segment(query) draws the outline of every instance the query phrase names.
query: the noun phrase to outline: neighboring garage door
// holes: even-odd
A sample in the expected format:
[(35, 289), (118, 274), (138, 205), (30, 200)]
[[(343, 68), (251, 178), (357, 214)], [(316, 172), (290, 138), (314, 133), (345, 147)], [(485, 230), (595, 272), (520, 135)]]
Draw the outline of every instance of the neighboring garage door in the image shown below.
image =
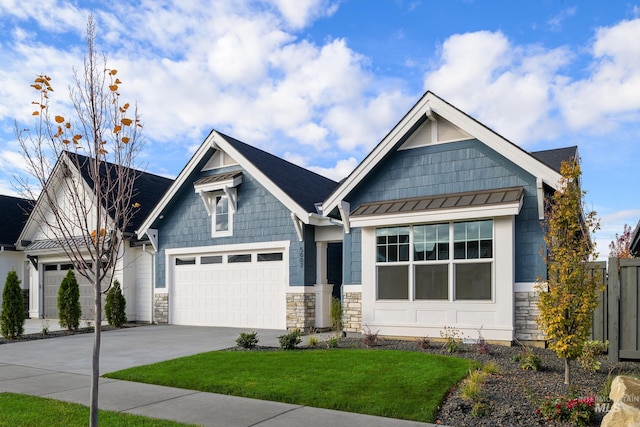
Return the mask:
[(170, 319), (172, 324), (207, 326), (221, 326), (251, 328), (263, 328), (286, 329), (286, 301), (285, 288), (288, 276), (284, 250), (262, 250), (253, 252), (245, 251), (241, 253), (189, 255), (171, 257), (174, 275), (170, 306)]
[[(66, 275), (68, 269), (72, 268), (72, 264), (48, 264), (44, 266), (44, 313), (45, 317), (54, 319), (58, 318), (57, 300), (60, 283)], [(81, 319), (94, 319), (93, 286), (85, 277), (74, 271), (79, 287), (80, 295), (80, 302), (82, 312)]]

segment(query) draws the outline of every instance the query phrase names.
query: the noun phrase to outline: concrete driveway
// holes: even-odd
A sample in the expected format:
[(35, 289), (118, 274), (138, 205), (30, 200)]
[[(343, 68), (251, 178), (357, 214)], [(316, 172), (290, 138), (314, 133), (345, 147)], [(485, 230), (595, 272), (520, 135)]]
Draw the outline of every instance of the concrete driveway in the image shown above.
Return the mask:
[[(149, 325), (138, 327), (108, 331), (101, 334), (100, 374), (127, 368), (209, 351), (218, 350), (235, 346), (235, 340), (243, 329), (164, 325)], [(15, 363), (25, 366), (86, 375), (91, 375), (91, 360), (93, 340), (93, 333), (7, 344), (0, 346), (0, 363)], [(261, 345), (278, 345), (277, 336), (282, 335), (285, 331), (269, 330), (257, 330)]]
[[(108, 379), (102, 378), (100, 382), (99, 408), (206, 426), (237, 427), (261, 426), (266, 427), (303, 426), (385, 427), (424, 426), (428, 424), (266, 401)], [(45, 397), (89, 405), (89, 397), (93, 333), (71, 336), (0, 345), (0, 392), (8, 391)], [(242, 329), (197, 327), (168, 325), (152, 325), (106, 332), (102, 334), (100, 369), (101, 374), (122, 369), (204, 352), (232, 347)], [(258, 330), (260, 344), (278, 346), (277, 338), (285, 331), (273, 330)]]

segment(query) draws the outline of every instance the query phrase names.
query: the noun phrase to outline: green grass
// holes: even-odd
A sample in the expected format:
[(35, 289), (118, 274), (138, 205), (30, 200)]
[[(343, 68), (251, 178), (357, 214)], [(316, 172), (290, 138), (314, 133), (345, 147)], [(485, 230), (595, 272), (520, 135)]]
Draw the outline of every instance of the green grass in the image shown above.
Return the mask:
[(452, 357), (390, 350), (381, 351), (345, 349), (341, 350), (320, 350), (259, 352), (216, 351), (125, 370), (105, 375), (106, 377), (210, 392), (381, 416), (428, 422), (433, 422), (439, 405), (450, 388), (465, 377), (473, 363), (469, 360)]
[[(28, 426), (32, 427), (69, 426), (86, 426), (89, 422), (89, 408), (79, 404), (60, 401), (33, 396), (10, 393), (0, 393), (0, 426)], [(99, 411), (99, 422), (101, 426), (147, 426), (151, 427), (156, 426), (160, 427), (171, 426), (184, 426), (185, 424), (177, 423), (172, 421), (155, 419), (137, 415), (127, 414), (110, 411)]]

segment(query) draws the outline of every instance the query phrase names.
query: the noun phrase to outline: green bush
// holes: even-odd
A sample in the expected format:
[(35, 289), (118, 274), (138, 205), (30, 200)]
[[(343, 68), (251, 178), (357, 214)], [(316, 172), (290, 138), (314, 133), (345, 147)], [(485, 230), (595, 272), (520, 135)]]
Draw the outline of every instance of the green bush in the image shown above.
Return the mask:
[(240, 332), (239, 336), (236, 340), (236, 344), (240, 347), (250, 349), (256, 346), (259, 342), (258, 333), (255, 331), (251, 332)]
[(301, 336), (301, 332), (299, 329), (295, 329), (287, 334), (282, 335), (278, 337), (280, 346), (283, 350), (289, 350), (294, 349), (302, 342)]
[(334, 336), (332, 336), (328, 338), (326, 342), (327, 348), (331, 348), (330, 349), (338, 347), (339, 341), (338, 337)]
[(7, 275), (4, 288), (2, 295), (2, 314), (0, 318), (0, 330), (3, 336), (9, 339), (13, 339), (22, 335), (24, 331), (24, 301), (19, 279), (15, 271), (10, 271)]
[(586, 340), (583, 346), (582, 354), (577, 358), (582, 368), (589, 371), (594, 372), (598, 371), (601, 365), (601, 361), (597, 359), (608, 350), (609, 341)]
[(81, 314), (81, 308), (79, 298), (79, 287), (74, 273), (72, 269), (68, 269), (66, 276), (63, 279), (60, 285), (57, 302), (59, 322), (61, 327), (65, 327), (69, 330), (77, 330), (79, 326), (79, 322)]
[(107, 294), (105, 305), (105, 314), (109, 325), (120, 327), (127, 322), (126, 311), (126, 300), (122, 292), (120, 284), (116, 278)]
[(541, 360), (539, 356), (530, 348), (526, 348), (519, 356), (517, 361), (519, 361), (521, 368), (527, 370), (532, 370), (536, 371), (540, 369), (541, 365)]

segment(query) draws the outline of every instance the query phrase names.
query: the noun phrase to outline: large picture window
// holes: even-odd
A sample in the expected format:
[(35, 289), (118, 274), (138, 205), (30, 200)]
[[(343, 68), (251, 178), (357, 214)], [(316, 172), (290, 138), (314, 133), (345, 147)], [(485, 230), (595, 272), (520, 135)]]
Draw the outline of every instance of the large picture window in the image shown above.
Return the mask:
[(376, 229), (376, 256), (377, 300), (492, 300), (493, 266), (493, 220), (476, 221), (381, 228)]

